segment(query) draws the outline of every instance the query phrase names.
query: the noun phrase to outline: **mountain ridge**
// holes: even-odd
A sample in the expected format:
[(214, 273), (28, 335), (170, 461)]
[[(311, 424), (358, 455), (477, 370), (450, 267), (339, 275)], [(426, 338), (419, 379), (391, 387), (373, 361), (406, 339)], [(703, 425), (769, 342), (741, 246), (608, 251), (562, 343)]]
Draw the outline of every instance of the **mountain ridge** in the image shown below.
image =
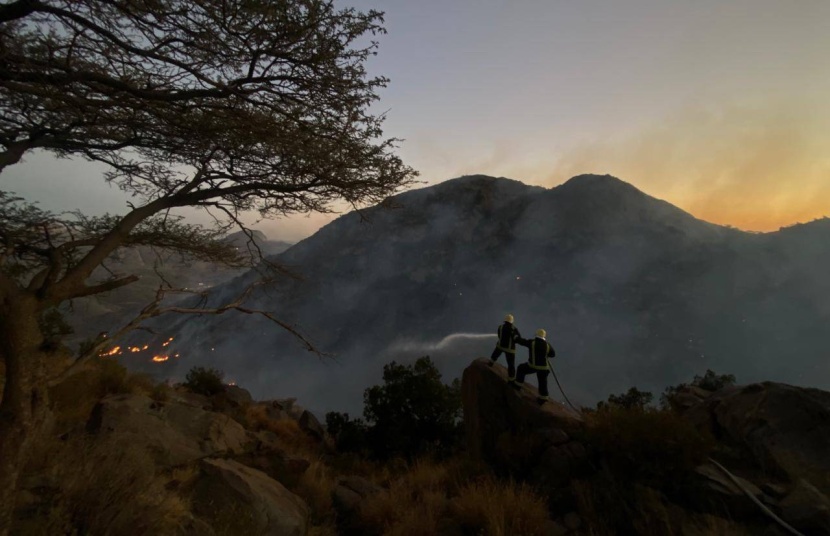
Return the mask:
[[(337, 407), (346, 396), (358, 399), (363, 386), (376, 379), (379, 361), (442, 352), (445, 375), (457, 375), (457, 352), (487, 353), (491, 343), (484, 337), (446, 349), (433, 349), (436, 342), (453, 333), (490, 333), (505, 312), (513, 312), (524, 332), (545, 326), (563, 356), (562, 372), (578, 385), (576, 397), (587, 400), (634, 385), (669, 385), (709, 367), (754, 379), (760, 376), (793, 383), (830, 380), (819, 364), (821, 328), (830, 318), (830, 289), (820, 267), (830, 261), (830, 240), (790, 240), (790, 233), (752, 234), (702, 221), (615, 178), (588, 175), (549, 189), (500, 178), (471, 176), (394, 196), (389, 203), (342, 216), (273, 259), (302, 274), (303, 281), (280, 281), (252, 294), (247, 306), (270, 311), (296, 326), (324, 352), (339, 354), (338, 361), (324, 364), (306, 358), (296, 342), (266, 321), (245, 316), (171, 320), (164, 325), (183, 359), (152, 371), (180, 376), (192, 365), (211, 365), (230, 371), (230, 376), (251, 386), (260, 397), (278, 388), (305, 399), (330, 396)], [(234, 299), (257, 275), (251, 272), (215, 289), (213, 304)], [(800, 353), (782, 365), (779, 354)], [(349, 385), (342, 383), (344, 367), (350, 372)], [(805, 366), (796, 372), (787, 367), (797, 361)]]

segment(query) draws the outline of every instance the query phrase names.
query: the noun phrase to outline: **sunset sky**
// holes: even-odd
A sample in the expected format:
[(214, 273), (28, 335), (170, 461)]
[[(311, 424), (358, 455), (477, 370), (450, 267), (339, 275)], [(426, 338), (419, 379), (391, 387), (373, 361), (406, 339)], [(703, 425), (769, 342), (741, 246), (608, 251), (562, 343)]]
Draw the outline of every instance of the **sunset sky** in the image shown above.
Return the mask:
[[(697, 0), (689, 3), (660, 0), (420, 0), (343, 0), (340, 4), (385, 10), (388, 35), (382, 36), (379, 54), (369, 65), (371, 72), (392, 78), (376, 109), (387, 112), (386, 135), (406, 139), (399, 152), (428, 185), (473, 172), (508, 177), (532, 184), (554, 186), (579, 173), (610, 173), (705, 220), (763, 232), (830, 214), (830, 3), (826, 0)], [(112, 212), (125, 205), (119, 191), (102, 186), (99, 170), (81, 162), (57, 162), (38, 156), (5, 172), (0, 187), (40, 200), (48, 208), (78, 208), (94, 211), (113, 202)], [(273, 238), (297, 239), (312, 233), (326, 218), (302, 217), (260, 226)]]

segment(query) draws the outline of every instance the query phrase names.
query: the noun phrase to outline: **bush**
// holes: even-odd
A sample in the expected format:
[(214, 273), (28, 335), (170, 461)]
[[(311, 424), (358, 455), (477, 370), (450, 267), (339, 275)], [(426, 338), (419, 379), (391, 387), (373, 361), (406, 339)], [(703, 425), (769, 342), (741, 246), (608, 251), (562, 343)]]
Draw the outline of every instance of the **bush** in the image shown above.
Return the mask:
[(223, 392), (225, 388), (223, 381), (224, 373), (214, 368), (194, 367), (187, 374), (183, 385), (192, 392), (195, 393), (210, 396)]
[(336, 448), (341, 452), (356, 452), (361, 453), (368, 450), (369, 445), (367, 439), (368, 427), (362, 419), (351, 419), (348, 413), (330, 412), (325, 415), (327, 433), (334, 438)]
[(591, 445), (613, 473), (632, 482), (639, 482), (662, 489), (677, 489), (685, 485), (694, 468), (705, 461), (714, 446), (714, 439), (707, 433), (699, 431), (689, 422), (671, 411), (648, 408), (641, 410), (630, 410), (615, 406), (609, 406), (588, 416), (587, 425), (584, 432), (586, 444)]
[[(696, 375), (691, 383), (691, 386), (713, 392), (717, 391), (725, 387), (734, 385), (736, 381), (736, 377), (731, 374), (726, 374), (720, 375), (708, 368), (703, 376)], [(660, 404), (662, 408), (667, 409), (672, 407), (672, 398), (681, 390), (689, 386), (689, 384), (682, 383), (674, 386), (667, 387), (661, 396)]]
[(626, 393), (618, 395), (610, 395), (606, 402), (599, 402), (596, 409), (602, 409), (608, 406), (612, 406), (632, 410), (644, 410), (650, 404), (653, 399), (653, 393), (641, 391), (635, 387), (631, 387)]
[(79, 435), (64, 441), (45, 435), (36, 445), (32, 462), (42, 461), (40, 465), (48, 470), (57, 487), (50, 501), (42, 506), (43, 511), (35, 512), (32, 517), (19, 520), (20, 526), (12, 533), (29, 534), (134, 534), (138, 535), (175, 534), (188, 514), (187, 503), (179, 496), (165, 487), (166, 478), (158, 473), (148, 452), (136, 449), (127, 442), (114, 443)]
[(537, 494), (527, 485), (510, 482), (499, 482), (491, 478), (486, 478), (466, 485), (459, 490), (459, 494), (452, 502), (453, 512), (464, 533), (496, 536), (518, 534), (530, 536), (542, 536), (549, 534), (551, 522), (545, 499)]

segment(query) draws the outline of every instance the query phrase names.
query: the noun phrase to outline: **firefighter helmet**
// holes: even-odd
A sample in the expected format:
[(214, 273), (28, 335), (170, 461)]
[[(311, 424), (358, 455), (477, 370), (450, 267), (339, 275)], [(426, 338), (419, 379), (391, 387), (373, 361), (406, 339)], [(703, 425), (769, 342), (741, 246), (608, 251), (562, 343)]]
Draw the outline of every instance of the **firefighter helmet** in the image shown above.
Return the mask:
[(505, 321), (513, 324), (514, 318), (512, 314), (507, 314), (505, 317)]
[(545, 338), (546, 336), (546, 332), (545, 330), (540, 328), (541, 329), (536, 330), (536, 334), (535, 332), (536, 337)]

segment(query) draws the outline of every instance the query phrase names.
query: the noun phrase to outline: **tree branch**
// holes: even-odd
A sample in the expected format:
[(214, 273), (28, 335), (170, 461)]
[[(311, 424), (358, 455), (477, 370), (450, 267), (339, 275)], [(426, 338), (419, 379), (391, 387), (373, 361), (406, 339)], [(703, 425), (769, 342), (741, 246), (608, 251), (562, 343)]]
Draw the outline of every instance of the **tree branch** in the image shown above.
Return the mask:
[[(154, 300), (149, 304), (135, 317), (121, 328), (111, 337), (101, 338), (83, 354), (79, 355), (73, 363), (49, 381), (50, 386), (59, 383), (76, 372), (92, 359), (98, 357), (105, 348), (128, 333), (135, 330), (144, 329), (141, 325), (146, 320), (170, 313), (201, 315), (220, 315), (233, 310), (246, 314), (262, 316), (287, 331), (300, 341), (307, 351), (315, 353), (319, 357), (330, 357), (330, 354), (321, 351), (315, 347), (313, 343), (300, 333), (296, 327), (279, 319), (270, 312), (244, 307), (244, 302), (254, 289), (267, 283), (261, 280), (250, 285), (232, 302), (214, 308), (173, 306), (165, 307), (159, 307), (169, 294), (196, 294), (188, 290), (159, 287)], [(205, 292), (198, 295), (206, 296)]]

